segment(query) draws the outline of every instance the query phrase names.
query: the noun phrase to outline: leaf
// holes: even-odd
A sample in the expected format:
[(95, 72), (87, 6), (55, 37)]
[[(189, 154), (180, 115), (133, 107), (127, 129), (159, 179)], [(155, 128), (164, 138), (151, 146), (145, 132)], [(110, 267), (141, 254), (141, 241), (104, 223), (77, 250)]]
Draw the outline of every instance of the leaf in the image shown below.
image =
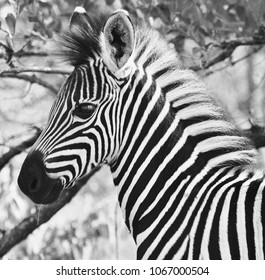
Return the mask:
[(115, 0), (106, 0), (106, 4), (108, 5), (112, 5), (113, 4)]
[(9, 4), (12, 9), (13, 12), (14, 10), (15, 14), (18, 9), (18, 7), (19, 1), (15, 0), (8, 0)]
[(29, 15), (28, 18), (29, 22), (38, 22), (38, 17), (33, 15)]
[(246, 10), (244, 6), (240, 5), (236, 5), (235, 8), (235, 10), (238, 16), (241, 21), (245, 21), (247, 16)]
[(164, 22), (168, 24), (170, 23), (171, 16), (170, 9), (168, 6), (162, 3), (157, 5), (152, 9), (151, 14), (154, 19), (159, 18)]
[(38, 1), (39, 6), (43, 8), (51, 9), (52, 8), (52, 4), (45, 1)]
[(15, 31), (16, 24), (16, 20), (15, 16), (11, 13), (8, 13), (6, 17), (5, 18), (6, 23), (8, 27), (9, 31), (11, 35), (14, 35)]
[(206, 20), (210, 22), (213, 22), (215, 20), (215, 16), (212, 11), (209, 11), (206, 16)]
[(26, 3), (23, 3), (19, 5), (19, 6), (18, 14), (22, 14), (21, 13), (25, 7), (26, 5)]
[(222, 21), (218, 18), (214, 21), (214, 27), (217, 28), (221, 28), (223, 25)]
[(14, 50), (14, 45), (13, 40), (10, 34), (7, 34), (5, 40), (6, 38), (6, 43), (8, 47), (10, 50)]

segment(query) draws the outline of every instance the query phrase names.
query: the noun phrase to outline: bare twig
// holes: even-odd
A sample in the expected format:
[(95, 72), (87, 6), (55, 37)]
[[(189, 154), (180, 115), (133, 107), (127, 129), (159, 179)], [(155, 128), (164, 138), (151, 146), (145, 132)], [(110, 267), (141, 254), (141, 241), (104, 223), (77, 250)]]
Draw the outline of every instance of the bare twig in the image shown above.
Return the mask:
[(37, 130), (35, 134), (30, 138), (28, 140), (24, 141), (18, 145), (13, 147), (6, 153), (1, 156), (0, 161), (0, 170), (15, 156), (19, 154), (26, 149), (32, 146), (37, 139), (41, 132), (40, 130)]
[(20, 50), (16, 52), (14, 52), (13, 56), (20, 58), (23, 57), (33, 56), (44, 57), (53, 55), (54, 54), (43, 51), (28, 51)]
[(101, 167), (96, 168), (88, 175), (79, 180), (73, 187), (62, 192), (60, 198), (55, 202), (49, 205), (43, 205), (41, 212), (36, 211), (35, 213), (28, 216), (20, 223), (9, 231), (3, 231), (3, 236), (0, 240), (0, 257), (3, 257), (7, 252), (24, 239), (37, 228), (41, 225), (46, 222), (58, 212), (62, 208), (71, 201), (71, 200), (86, 183), (90, 177), (92, 177)]
[(219, 46), (224, 49), (231, 48), (235, 49), (236, 47), (241, 46), (246, 46), (261, 45), (265, 45), (265, 37), (261, 36), (254, 36), (249, 38), (245, 37), (237, 38), (234, 39), (224, 40), (219, 44), (216, 45)]
[[(17, 57), (17, 58), (33, 56), (42, 57), (50, 56), (53, 55), (49, 53), (44, 51), (19, 51), (17, 52), (12, 52), (12, 57)], [(5, 57), (4, 53), (0, 54), (0, 59), (6, 58)], [(3, 44), (0, 45), (3, 46)]]
[(0, 71), (0, 76), (2, 75), (13, 74), (17, 74), (29, 72), (38, 72), (48, 74), (57, 74), (68, 75), (72, 72), (71, 71), (59, 68), (41, 67), (32, 67), (28, 68), (14, 68)]
[(46, 88), (47, 88), (56, 94), (57, 94), (58, 90), (58, 89), (49, 83), (39, 78), (34, 75), (19, 74), (11, 73), (0, 73), (0, 77), (5, 78), (14, 78), (23, 80), (27, 81), (31, 83), (35, 83), (40, 85)]

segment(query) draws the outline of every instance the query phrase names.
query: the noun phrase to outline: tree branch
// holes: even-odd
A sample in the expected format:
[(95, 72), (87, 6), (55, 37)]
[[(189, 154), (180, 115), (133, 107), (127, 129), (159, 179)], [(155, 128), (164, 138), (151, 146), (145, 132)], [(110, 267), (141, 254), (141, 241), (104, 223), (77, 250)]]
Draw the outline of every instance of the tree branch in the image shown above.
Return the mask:
[(43, 205), (40, 212), (38, 214), (37, 208), (35, 213), (28, 216), (21, 222), (16, 226), (10, 230), (2, 233), (3, 237), (0, 240), (0, 257), (3, 257), (7, 252), (24, 239), (37, 228), (46, 222), (68, 203), (72, 200), (72, 199), (78, 192), (84, 186), (90, 177), (91, 178), (101, 167), (97, 167), (88, 175), (78, 181), (72, 188), (64, 190), (61, 195), (57, 201), (49, 205)]
[(42, 131), (38, 129), (36, 133), (30, 138), (28, 140), (24, 141), (18, 145), (11, 148), (10, 149), (7, 153), (3, 154), (0, 159), (0, 170), (15, 156), (19, 154), (26, 149), (32, 146), (35, 142), (39, 136), (41, 132)]
[(48, 74), (57, 74), (68, 75), (72, 72), (71, 71), (62, 69), (60, 68), (41, 67), (31, 67), (29, 68), (14, 68), (0, 71), (0, 76), (3, 75), (13, 74), (17, 74), (29, 72), (38, 72)]
[(264, 147), (265, 147), (265, 129), (264, 127), (260, 127), (255, 125), (252, 125), (252, 128), (248, 130), (243, 130), (243, 134), (247, 137), (251, 139), (254, 144), (255, 148), (258, 149)]
[(223, 70), (230, 66), (233, 66), (242, 61), (250, 57), (256, 53), (261, 50), (262, 47), (257, 47), (259, 48), (254, 49), (250, 52), (243, 56), (235, 60), (230, 59), (228, 64), (222, 66), (218, 68), (214, 68), (213, 70), (209, 68), (204, 70), (204, 72), (202, 74), (203, 77), (206, 77), (210, 75)]
[(216, 45), (219, 46), (224, 49), (232, 48), (234, 49), (239, 46), (246, 46), (261, 45), (265, 45), (265, 37), (263, 36), (254, 36), (249, 38), (247, 37), (243, 37), (234, 39), (224, 40), (219, 44)]
[[(12, 52), (12, 57), (17, 57), (17, 58), (33, 56), (38, 57), (45, 57), (53, 55), (47, 52), (41, 51), (23, 51), (21, 50), (17, 52)], [(6, 58), (6, 56), (2, 53), (0, 53), (0, 59)], [(3, 46), (3, 44), (0, 45)]]
[(194, 70), (195, 71), (206, 70), (214, 65), (219, 63), (223, 61), (228, 58), (231, 58), (231, 56), (237, 47), (242, 46), (264, 46), (265, 44), (265, 36), (254, 36), (250, 38), (241, 37), (243, 38), (238, 38), (234, 39), (224, 40), (219, 43), (214, 44), (210, 44), (208, 48), (211, 46), (211, 47), (215, 48), (216, 52), (216, 56), (212, 56), (205, 60), (202, 67), (198, 65), (190, 68)]
[(20, 58), (22, 57), (35, 56), (42, 57), (51, 56), (52, 54), (53, 53), (49, 53), (44, 51), (24, 51), (23, 49), (21, 50), (20, 50), (16, 52), (14, 52), (13, 56)]
[(48, 89), (54, 93), (56, 94), (58, 93), (58, 89), (49, 83), (39, 78), (34, 75), (19, 74), (11, 73), (0, 73), (0, 77), (5, 78), (14, 78), (23, 80), (27, 81), (31, 83), (35, 83), (40, 85)]

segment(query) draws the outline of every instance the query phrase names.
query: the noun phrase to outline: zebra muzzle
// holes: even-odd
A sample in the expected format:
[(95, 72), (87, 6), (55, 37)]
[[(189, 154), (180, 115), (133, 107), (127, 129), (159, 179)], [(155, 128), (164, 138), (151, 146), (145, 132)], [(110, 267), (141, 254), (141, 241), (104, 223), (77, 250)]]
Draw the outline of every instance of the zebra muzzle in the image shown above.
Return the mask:
[(46, 174), (45, 167), (43, 161), (43, 156), (41, 152), (37, 151), (33, 151), (28, 155), (23, 164), (18, 178), (18, 184), (22, 192), (31, 199), (34, 203), (39, 204), (48, 204), (54, 202), (59, 196), (63, 188), (63, 185), (60, 179), (55, 179), (51, 178)]

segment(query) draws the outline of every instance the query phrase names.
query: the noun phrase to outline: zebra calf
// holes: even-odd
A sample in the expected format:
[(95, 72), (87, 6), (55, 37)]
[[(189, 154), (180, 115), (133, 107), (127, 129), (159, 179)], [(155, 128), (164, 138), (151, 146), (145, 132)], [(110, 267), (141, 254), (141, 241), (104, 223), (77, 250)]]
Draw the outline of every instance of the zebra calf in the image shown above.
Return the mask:
[(118, 197), (125, 221), (137, 245), (137, 259), (264, 259), (264, 227), (265, 222), (264, 181), (263, 171), (256, 169), (257, 157), (255, 150), (246, 138), (242, 137), (236, 128), (226, 120), (222, 112), (207, 93), (204, 85), (193, 72), (181, 68), (177, 55), (157, 33), (144, 24), (138, 24), (125, 10), (119, 10), (112, 14), (88, 15), (83, 8), (78, 7), (72, 15), (69, 30), (62, 35), (61, 43), (62, 53), (75, 68), (60, 90), (51, 110), (46, 128), (30, 151), (22, 167), (18, 180), (21, 190), (35, 203), (47, 204), (56, 200), (62, 190), (72, 186), (77, 179), (91, 171), (94, 167), (104, 163), (109, 164), (118, 193)]

